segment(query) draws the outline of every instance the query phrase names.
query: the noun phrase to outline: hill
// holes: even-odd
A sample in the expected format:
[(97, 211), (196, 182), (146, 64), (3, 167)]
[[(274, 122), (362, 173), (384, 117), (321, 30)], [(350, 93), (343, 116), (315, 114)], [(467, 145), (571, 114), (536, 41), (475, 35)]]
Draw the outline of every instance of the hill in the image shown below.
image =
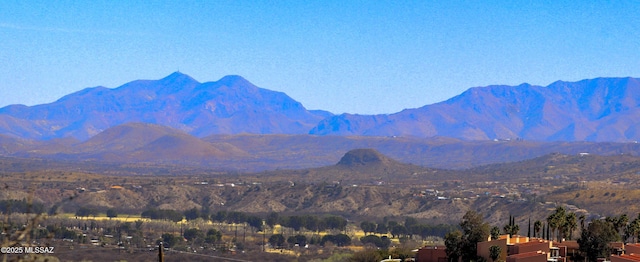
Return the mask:
[(389, 158), (381, 154), (374, 149), (355, 149), (346, 153), (340, 160), (337, 164), (337, 166), (351, 167), (362, 166), (369, 166), (369, 165), (381, 167), (387, 167), (398, 163), (396, 161)]
[[(175, 165), (180, 164), (192, 167), (214, 168), (247, 172), (267, 170), (300, 169), (326, 166), (338, 163), (345, 153), (358, 148), (366, 148), (374, 150), (396, 161), (421, 166), (442, 169), (461, 169), (496, 163), (520, 161), (554, 153), (573, 155), (586, 152), (595, 155), (640, 155), (640, 143), (580, 142), (538, 142), (514, 140), (510, 141), (466, 141), (442, 137), (425, 138), (405, 137), (336, 136), (292, 135), (257, 135), (253, 134), (215, 135), (199, 138), (180, 130), (154, 124), (138, 123), (128, 123), (110, 128), (83, 142), (70, 138), (41, 141), (15, 138), (11, 136), (0, 136), (1, 144), (0, 155), (5, 156), (38, 158), (55, 160), (84, 161), (115, 163), (134, 163), (138, 162)], [(368, 154), (347, 155), (343, 163), (365, 162), (368, 157), (389, 164), (394, 161), (381, 158), (372, 152)]]
[(402, 163), (386, 156), (374, 149), (368, 148), (352, 149), (345, 153), (336, 164), (322, 167), (291, 170), (283, 170), (265, 171), (261, 174), (272, 179), (285, 180), (286, 178), (310, 182), (321, 182), (332, 183), (337, 182), (350, 184), (351, 183), (377, 183), (383, 181), (387, 183), (406, 183), (411, 180), (421, 179), (430, 174), (437, 172), (435, 169), (427, 168), (410, 164)]

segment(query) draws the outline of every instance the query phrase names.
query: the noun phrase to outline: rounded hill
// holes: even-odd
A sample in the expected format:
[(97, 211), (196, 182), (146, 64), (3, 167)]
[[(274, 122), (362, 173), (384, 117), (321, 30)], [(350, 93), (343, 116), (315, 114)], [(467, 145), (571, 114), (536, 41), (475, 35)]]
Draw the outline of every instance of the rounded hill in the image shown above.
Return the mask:
[(347, 152), (340, 160), (337, 164), (339, 166), (353, 166), (376, 165), (383, 165), (394, 164), (398, 162), (385, 156), (374, 149), (354, 149)]

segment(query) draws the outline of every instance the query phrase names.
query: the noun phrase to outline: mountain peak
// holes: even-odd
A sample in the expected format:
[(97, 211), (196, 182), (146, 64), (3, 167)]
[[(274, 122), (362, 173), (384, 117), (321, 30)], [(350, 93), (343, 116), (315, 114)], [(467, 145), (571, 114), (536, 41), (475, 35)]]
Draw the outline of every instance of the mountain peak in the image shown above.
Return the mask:
[(171, 83), (183, 84), (185, 83), (192, 82), (199, 83), (199, 82), (188, 75), (182, 73), (178, 71), (177, 71), (159, 80), (162, 84)]
[(245, 86), (250, 85), (248, 86), (253, 86), (253, 84), (241, 76), (237, 75), (228, 75), (223, 77), (219, 80), (217, 82), (224, 85), (229, 86), (234, 86), (236, 85), (241, 86)]

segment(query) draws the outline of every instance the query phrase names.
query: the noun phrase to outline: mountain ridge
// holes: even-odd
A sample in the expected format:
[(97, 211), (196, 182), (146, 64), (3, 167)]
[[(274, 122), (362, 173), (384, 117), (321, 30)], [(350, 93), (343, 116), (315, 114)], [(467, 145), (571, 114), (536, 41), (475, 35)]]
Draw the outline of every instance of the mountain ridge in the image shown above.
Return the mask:
[(557, 81), (545, 87), (524, 83), (517, 86), (497, 85), (470, 88), (462, 93), (445, 101), (416, 108), (405, 109), (397, 113), (372, 115), (346, 114), (335, 115), (323, 110), (308, 110), (299, 102), (281, 92), (260, 88), (238, 75), (227, 75), (216, 81), (202, 83), (183, 73), (175, 72), (159, 80), (135, 80), (112, 89), (100, 86), (83, 89), (65, 96), (51, 103), (32, 106), (10, 105), (0, 109), (0, 134), (29, 139), (44, 140), (69, 137), (84, 141), (112, 127), (132, 122), (139, 122), (167, 126), (200, 138), (218, 134), (297, 134), (355, 136), (402, 136), (422, 138), (444, 136), (467, 140), (503, 140), (520, 139), (538, 141), (569, 141), (630, 142), (640, 140), (640, 123), (634, 120), (640, 118), (640, 80), (632, 77), (587, 79), (575, 82)]
[(370, 135), (385, 136), (389, 135), (422, 137), (437, 136), (450, 136), (467, 140), (520, 139), (547, 141), (610, 141), (625, 142), (640, 140), (640, 126), (633, 121), (640, 115), (640, 79), (628, 78), (600, 78), (571, 82), (557, 81), (545, 87), (525, 84), (513, 87), (503, 85), (471, 88), (459, 95), (445, 101), (413, 109), (406, 109), (397, 113), (367, 116), (344, 114), (326, 118), (310, 131), (310, 134), (323, 135)]
[(69, 136), (82, 140), (86, 140), (111, 127), (130, 122), (141, 122), (163, 125), (181, 130), (200, 137), (220, 133), (233, 134), (246, 132), (259, 134), (282, 133), (300, 134), (307, 133), (310, 128), (327, 115), (324, 111), (308, 111), (298, 102), (290, 98), (286, 94), (257, 87), (240, 76), (225, 76), (218, 81), (201, 83), (187, 75), (176, 72), (159, 80), (136, 80), (112, 89), (101, 87), (86, 88), (63, 97), (51, 103), (32, 106), (12, 105), (0, 109), (0, 133), (26, 138), (44, 140)]

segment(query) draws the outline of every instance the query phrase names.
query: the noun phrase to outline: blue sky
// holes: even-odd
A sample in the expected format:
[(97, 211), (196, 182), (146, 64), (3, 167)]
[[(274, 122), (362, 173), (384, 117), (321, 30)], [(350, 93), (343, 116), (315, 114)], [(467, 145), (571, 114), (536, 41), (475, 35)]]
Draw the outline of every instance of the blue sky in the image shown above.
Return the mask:
[(213, 81), (230, 74), (241, 75), (258, 86), (286, 93), (310, 109), (363, 114), (390, 113), (443, 101), (471, 87), (498, 84), (517, 85), (524, 82), (539, 85), (547, 85), (557, 80), (573, 81), (598, 77), (640, 77), (640, 1), (630, 1), (300, 1), (0, 1), (0, 107), (12, 104), (32, 105), (52, 102), (65, 95), (81, 89), (100, 85), (113, 88), (135, 79), (159, 79), (178, 70), (202, 82)]

